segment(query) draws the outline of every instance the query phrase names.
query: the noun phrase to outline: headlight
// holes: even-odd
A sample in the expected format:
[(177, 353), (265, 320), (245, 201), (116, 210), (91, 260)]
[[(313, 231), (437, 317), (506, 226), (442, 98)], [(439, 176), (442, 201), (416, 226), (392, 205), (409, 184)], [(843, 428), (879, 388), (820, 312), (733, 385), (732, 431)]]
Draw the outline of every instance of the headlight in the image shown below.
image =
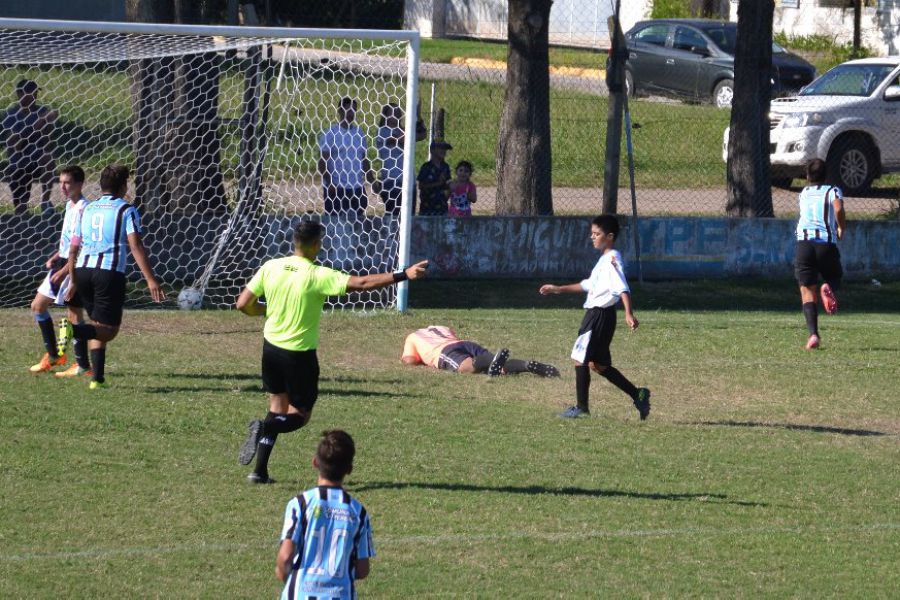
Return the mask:
[(792, 114), (785, 117), (782, 123), (783, 128), (793, 128), (827, 124), (830, 121), (826, 115), (822, 113), (815, 112), (813, 113), (804, 113)]

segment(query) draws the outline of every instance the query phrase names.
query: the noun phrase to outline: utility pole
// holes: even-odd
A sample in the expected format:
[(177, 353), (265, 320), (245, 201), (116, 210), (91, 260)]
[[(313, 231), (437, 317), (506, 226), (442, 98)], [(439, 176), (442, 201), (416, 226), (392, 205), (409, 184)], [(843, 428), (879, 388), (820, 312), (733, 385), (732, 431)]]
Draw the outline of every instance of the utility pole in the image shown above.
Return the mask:
[(608, 106), (602, 211), (606, 214), (616, 214), (617, 204), (621, 147), (622, 126), (625, 90), (624, 81), (624, 65), (627, 54), (627, 49), (619, 21), (620, 0), (616, 0), (614, 15), (608, 19), (611, 47), (609, 66), (606, 77), (608, 92)]

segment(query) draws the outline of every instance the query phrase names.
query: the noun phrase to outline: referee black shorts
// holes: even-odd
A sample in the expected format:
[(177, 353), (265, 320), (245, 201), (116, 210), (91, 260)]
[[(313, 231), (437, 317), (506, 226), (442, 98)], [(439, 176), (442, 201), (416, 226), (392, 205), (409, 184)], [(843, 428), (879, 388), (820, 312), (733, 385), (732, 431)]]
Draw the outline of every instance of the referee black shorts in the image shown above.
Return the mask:
[(74, 276), (77, 288), (78, 299), (92, 321), (106, 325), (118, 327), (121, 323), (126, 295), (126, 279), (124, 273), (107, 269), (81, 267), (74, 270)]
[(589, 308), (585, 314), (579, 330), (579, 336), (591, 331), (590, 339), (586, 350), (584, 364), (592, 362), (599, 366), (612, 366), (610, 345), (616, 329), (617, 319), (617, 311), (615, 305), (604, 308)]
[(295, 408), (304, 411), (311, 411), (316, 402), (318, 394), (319, 367), (316, 350), (294, 351), (280, 348), (264, 340), (262, 355), (262, 378), (264, 389), (271, 394), (288, 394), (289, 403)]
[(800, 286), (814, 286), (819, 284), (819, 275), (827, 283), (836, 289), (839, 285), (843, 274), (839, 251), (836, 244), (808, 241), (803, 240), (796, 243), (794, 266), (795, 278)]

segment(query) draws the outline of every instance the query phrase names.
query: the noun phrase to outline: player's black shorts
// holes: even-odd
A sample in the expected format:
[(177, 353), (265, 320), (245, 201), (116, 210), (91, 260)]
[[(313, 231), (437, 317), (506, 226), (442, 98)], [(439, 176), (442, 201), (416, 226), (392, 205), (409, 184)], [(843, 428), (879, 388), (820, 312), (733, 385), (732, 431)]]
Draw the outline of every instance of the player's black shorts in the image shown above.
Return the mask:
[(315, 404), (318, 396), (319, 365), (316, 350), (296, 351), (289, 350), (278, 347), (264, 339), (262, 355), (262, 378), (264, 390), (272, 394), (287, 394), (290, 404), (298, 410), (311, 410)]
[(839, 285), (843, 274), (840, 258), (840, 254), (836, 244), (807, 241), (798, 241), (796, 245), (794, 266), (796, 279), (799, 285), (806, 286), (818, 285), (820, 274), (824, 281), (836, 289)]
[(490, 354), (490, 351), (476, 343), (471, 341), (462, 341), (448, 345), (441, 350), (441, 354), (438, 361), (438, 368), (451, 371), (458, 371), (459, 365), (465, 360), (469, 358), (473, 359), (478, 356), (484, 354)]
[(75, 269), (74, 274), (78, 295), (88, 315), (93, 321), (107, 325), (117, 326), (121, 324), (126, 294), (126, 279), (124, 273), (107, 269), (81, 267)]
[(600, 366), (611, 366), (610, 344), (616, 330), (617, 318), (617, 311), (615, 306), (603, 308), (589, 308), (585, 314), (579, 330), (579, 336), (591, 331), (591, 336), (586, 350), (584, 364), (592, 362)]

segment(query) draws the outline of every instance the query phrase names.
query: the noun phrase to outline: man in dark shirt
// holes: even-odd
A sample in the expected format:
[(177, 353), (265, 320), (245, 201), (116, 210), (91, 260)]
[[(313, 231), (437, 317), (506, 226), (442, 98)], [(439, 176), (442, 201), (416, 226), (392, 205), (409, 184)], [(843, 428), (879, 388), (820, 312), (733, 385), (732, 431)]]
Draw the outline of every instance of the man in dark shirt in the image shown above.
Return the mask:
[(1, 127), (9, 162), (5, 175), (10, 188), (16, 215), (26, 213), (32, 185), (39, 182), (42, 187), (42, 210), (47, 213), (53, 209), (50, 199), (56, 169), (52, 154), (52, 136), (58, 114), (46, 107), (38, 105), (36, 101), (39, 88), (36, 82), (29, 80), (20, 80), (16, 87), (18, 103), (6, 110)]
[(449, 165), (445, 160), (446, 152), (453, 148), (449, 143), (442, 141), (434, 141), (430, 146), (430, 160), (421, 166), (417, 179), (420, 191), (420, 205), (419, 214), (423, 216), (445, 216), (448, 210), (447, 203), (449, 184), (451, 177)]

